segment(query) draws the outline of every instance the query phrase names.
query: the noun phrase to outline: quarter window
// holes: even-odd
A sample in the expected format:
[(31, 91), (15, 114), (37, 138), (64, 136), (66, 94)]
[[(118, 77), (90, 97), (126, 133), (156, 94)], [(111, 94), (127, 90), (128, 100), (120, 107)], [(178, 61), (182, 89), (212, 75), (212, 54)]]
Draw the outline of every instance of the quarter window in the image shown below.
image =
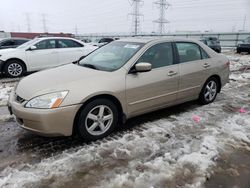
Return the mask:
[(160, 43), (162, 44), (157, 44), (147, 50), (140, 58), (137, 63), (142, 62), (152, 63), (152, 69), (171, 65), (174, 63), (173, 54), (172, 44), (170, 43)]
[(200, 48), (201, 49), (202, 59), (206, 59), (210, 58), (208, 54), (206, 53), (204, 49)]
[(51, 39), (53, 40), (45, 40), (41, 41), (34, 45), (38, 48), (36, 49), (51, 49), (56, 48), (56, 44), (55, 40)]
[(197, 44), (185, 42), (180, 42), (176, 43), (176, 44), (179, 56), (180, 63), (182, 63), (192, 61), (201, 60), (202, 58), (202, 57), (201, 53), (200, 48)]
[(72, 48), (83, 47), (83, 45), (78, 43), (77, 42), (72, 40), (62, 39), (63, 40), (58, 40), (58, 47), (61, 48)]

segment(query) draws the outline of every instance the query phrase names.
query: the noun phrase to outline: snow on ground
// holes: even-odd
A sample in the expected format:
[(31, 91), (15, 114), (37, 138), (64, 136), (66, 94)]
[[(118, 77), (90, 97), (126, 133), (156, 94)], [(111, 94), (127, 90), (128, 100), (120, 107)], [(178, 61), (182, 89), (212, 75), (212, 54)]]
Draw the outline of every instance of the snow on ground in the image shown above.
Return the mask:
[(0, 83), (0, 106), (6, 105), (7, 103), (7, 99), (8, 101), (9, 94), (15, 85), (17, 83)]
[[(224, 150), (226, 145), (231, 145), (235, 147), (244, 145), (249, 148), (250, 146), (250, 83), (249, 70), (245, 67), (249, 65), (250, 55), (239, 56), (239, 55), (230, 55), (232, 75), (230, 76), (231, 82), (224, 87), (214, 103), (204, 106), (190, 104), (193, 108), (155, 120), (138, 125), (120, 133), (117, 132), (105, 139), (64, 151), (62, 153), (52, 157), (46, 158), (34, 164), (27, 163), (21, 164), (16, 167), (9, 166), (0, 172), (0, 187), (115, 187), (141, 187), (145, 188), (154, 187), (202, 187), (204, 183), (210, 176), (212, 169), (216, 164), (216, 160), (220, 152)], [(199, 116), (201, 121), (193, 121), (193, 116)]]

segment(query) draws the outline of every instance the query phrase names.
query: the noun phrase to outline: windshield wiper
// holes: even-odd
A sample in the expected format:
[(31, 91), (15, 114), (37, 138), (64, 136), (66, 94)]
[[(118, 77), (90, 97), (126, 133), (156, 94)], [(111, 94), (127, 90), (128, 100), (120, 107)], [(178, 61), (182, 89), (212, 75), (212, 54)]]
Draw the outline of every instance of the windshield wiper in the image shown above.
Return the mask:
[(91, 68), (92, 69), (99, 70), (95, 65), (89, 64), (82, 64), (83, 67)]

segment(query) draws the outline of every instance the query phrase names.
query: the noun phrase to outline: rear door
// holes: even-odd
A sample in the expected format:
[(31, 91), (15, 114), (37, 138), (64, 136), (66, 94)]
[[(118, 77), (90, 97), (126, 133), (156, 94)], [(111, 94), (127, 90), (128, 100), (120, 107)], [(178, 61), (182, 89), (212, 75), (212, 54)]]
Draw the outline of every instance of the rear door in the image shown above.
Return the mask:
[(209, 76), (210, 74), (210, 70), (211, 66), (209, 61), (209, 57), (208, 55), (198, 44), (190, 42), (176, 42), (176, 51), (178, 52), (180, 65), (179, 67), (180, 77), (179, 88), (178, 97), (177, 97), (179, 102), (198, 98), (198, 96), (204, 83)]
[(56, 47), (56, 40), (54, 39), (47, 39), (40, 41), (33, 46), (36, 46), (36, 50), (27, 50), (26, 53), (27, 63), (30, 71), (43, 69), (52, 67), (57, 66), (59, 65), (58, 60), (58, 53)]
[(127, 107), (129, 116), (133, 116), (145, 112), (151, 111), (175, 102), (177, 95), (178, 86), (179, 78), (179, 70), (178, 65), (175, 61), (172, 45), (169, 41), (164, 43), (157, 44), (151, 47), (140, 57), (136, 63), (143, 62), (152, 63), (152, 70), (148, 72), (140, 73), (131, 73), (127, 74), (126, 79), (126, 87)]
[(57, 44), (59, 56), (59, 64), (66, 64), (74, 62), (78, 60), (79, 60), (79, 58), (85, 55), (84, 52), (83, 47), (84, 49), (84, 45), (73, 40), (67, 39), (57, 39)]

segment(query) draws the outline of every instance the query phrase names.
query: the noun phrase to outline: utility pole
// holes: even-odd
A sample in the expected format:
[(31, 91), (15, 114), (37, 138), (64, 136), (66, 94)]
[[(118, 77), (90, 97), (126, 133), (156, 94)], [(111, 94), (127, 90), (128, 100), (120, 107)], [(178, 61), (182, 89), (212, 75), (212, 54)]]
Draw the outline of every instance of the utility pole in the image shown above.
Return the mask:
[(76, 24), (75, 29), (75, 35), (78, 35), (78, 28)]
[(27, 27), (27, 31), (30, 32), (31, 32), (31, 24), (30, 17), (30, 13), (25, 13), (26, 21)]
[(133, 30), (134, 35), (137, 35), (139, 31), (140, 27), (140, 17), (144, 16), (142, 15), (144, 14), (140, 14), (140, 9), (139, 9), (142, 4), (143, 4), (143, 0), (129, 0), (130, 5), (133, 7), (133, 12), (128, 15), (131, 16), (132, 16), (133, 20), (132, 24)]
[(169, 23), (169, 21), (165, 19), (165, 14), (167, 9), (169, 8), (170, 4), (165, 0), (159, 0), (153, 3), (156, 4), (158, 7), (160, 11), (159, 14), (159, 18), (153, 22), (160, 24), (159, 25), (159, 34), (162, 35), (165, 33), (165, 24)]
[(243, 31), (245, 31), (246, 22), (246, 18), (247, 18), (245, 14), (244, 16), (243, 27)]
[(48, 33), (47, 21), (46, 17), (48, 16), (45, 14), (41, 14), (42, 18), (42, 22), (43, 28), (44, 33)]

